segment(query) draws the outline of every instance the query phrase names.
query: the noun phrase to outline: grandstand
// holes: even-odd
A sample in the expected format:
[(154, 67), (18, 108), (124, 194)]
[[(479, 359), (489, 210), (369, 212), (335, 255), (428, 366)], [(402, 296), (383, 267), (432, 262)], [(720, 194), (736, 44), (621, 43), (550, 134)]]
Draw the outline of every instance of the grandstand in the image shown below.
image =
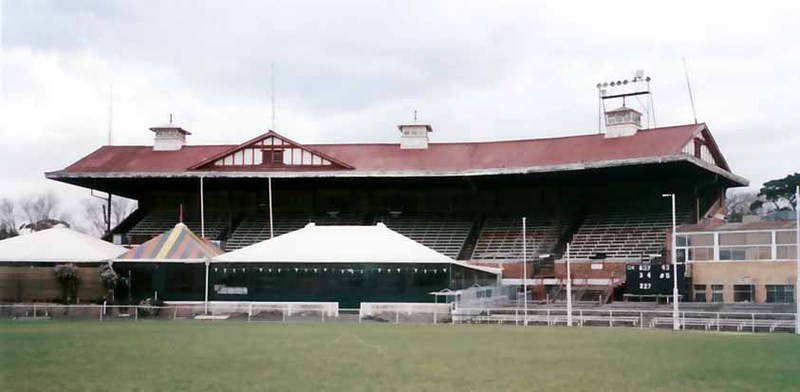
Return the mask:
[[(670, 205), (660, 194), (675, 193), (679, 202), (678, 223), (694, 223), (713, 218), (723, 210), (725, 189), (747, 185), (747, 180), (732, 173), (705, 123), (647, 129), (638, 126), (620, 134), (610, 124), (606, 133), (541, 139), (456, 143), (430, 143), (431, 126), (422, 124), (400, 125), (400, 143), (346, 144), (300, 144), (272, 130), (238, 145), (187, 145), (186, 131), (172, 124), (151, 129), (157, 134), (153, 146), (104, 146), (63, 169), (45, 174), (50, 179), (138, 200), (139, 209), (111, 232), (120, 243), (140, 243), (176, 224), (178, 208), (182, 208), (185, 224), (200, 234), (200, 192), (204, 194), (205, 236), (230, 251), (270, 238), (270, 212), (273, 234), (280, 235), (300, 228), (312, 221), (319, 225), (371, 225), (381, 222), (400, 233), (453, 258), (473, 263), (505, 266), (504, 279), (520, 279), (518, 264), (522, 258), (522, 217), (527, 217), (527, 255), (534, 263), (528, 274), (557, 295), (560, 286), (554, 261), (563, 258), (567, 242), (572, 243), (572, 260), (602, 260), (607, 271), (587, 269), (585, 296), (610, 296), (610, 289), (624, 281), (624, 273), (611, 277), (612, 263), (639, 260), (645, 255), (667, 252), (667, 234), (672, 222)], [(169, 144), (164, 144), (164, 134), (174, 135)]]

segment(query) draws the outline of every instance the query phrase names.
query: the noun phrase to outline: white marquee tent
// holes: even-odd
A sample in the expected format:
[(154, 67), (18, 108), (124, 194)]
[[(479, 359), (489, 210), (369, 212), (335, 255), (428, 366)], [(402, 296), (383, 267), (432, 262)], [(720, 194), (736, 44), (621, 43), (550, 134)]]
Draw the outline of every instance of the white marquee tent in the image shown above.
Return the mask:
[(471, 265), (453, 259), (396, 232), (381, 223), (374, 226), (317, 226), (310, 222), (307, 227), (215, 257), (211, 262), (242, 263), (357, 263), (447, 263), (496, 274), (501, 274), (501, 269)]
[(109, 261), (124, 253), (126, 249), (94, 237), (67, 228), (52, 228), (41, 231), (10, 238), (0, 241), (0, 262), (9, 263), (45, 262), (72, 263), (95, 263)]

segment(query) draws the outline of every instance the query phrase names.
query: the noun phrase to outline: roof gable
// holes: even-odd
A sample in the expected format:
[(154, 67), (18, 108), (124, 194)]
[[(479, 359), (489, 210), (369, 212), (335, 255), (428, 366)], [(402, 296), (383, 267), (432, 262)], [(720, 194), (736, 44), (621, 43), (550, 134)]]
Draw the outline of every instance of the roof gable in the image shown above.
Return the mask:
[(685, 141), (681, 151), (686, 154), (691, 155), (708, 163), (728, 171), (731, 171), (728, 165), (709, 129), (705, 124), (701, 124), (699, 128)]
[(322, 169), (347, 170), (354, 169), (349, 164), (291, 140), (273, 131), (266, 133), (221, 153), (217, 154), (194, 165), (188, 169), (193, 170), (203, 169), (208, 170), (243, 170), (254, 171), (261, 170), (318, 170)]

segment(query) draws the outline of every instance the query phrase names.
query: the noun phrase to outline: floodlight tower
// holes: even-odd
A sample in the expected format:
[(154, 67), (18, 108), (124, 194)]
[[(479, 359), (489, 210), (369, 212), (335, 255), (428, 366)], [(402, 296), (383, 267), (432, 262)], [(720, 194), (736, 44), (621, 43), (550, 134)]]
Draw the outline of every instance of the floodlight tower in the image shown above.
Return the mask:
[(677, 261), (676, 232), (676, 196), (673, 192), (669, 194), (662, 194), (662, 197), (671, 197), (672, 213), (671, 254), (673, 282), (673, 330), (677, 331), (680, 329), (679, 312), (679, 307), (678, 283), (677, 285), (678, 277)]
[[(651, 127), (650, 115), (652, 112), (652, 128), (657, 126), (652, 94), (650, 86), (651, 77), (644, 75), (644, 70), (636, 70), (634, 77), (630, 80), (627, 79), (614, 81), (597, 83), (599, 102), (598, 125), (598, 133), (602, 133), (603, 126), (610, 126), (607, 115), (603, 122), (603, 114), (607, 113), (606, 108), (606, 101), (610, 99), (615, 99), (622, 98), (622, 103), (621, 108), (627, 108), (627, 98), (632, 97), (636, 97), (643, 109), (647, 115), (647, 126)], [(644, 103), (638, 100), (639, 95), (648, 95), (648, 100)]]

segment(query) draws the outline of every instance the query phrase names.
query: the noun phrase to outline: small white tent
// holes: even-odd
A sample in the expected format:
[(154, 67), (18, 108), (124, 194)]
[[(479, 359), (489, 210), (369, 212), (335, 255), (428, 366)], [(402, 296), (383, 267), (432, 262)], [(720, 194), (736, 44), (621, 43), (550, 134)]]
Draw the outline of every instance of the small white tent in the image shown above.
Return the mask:
[(44, 262), (67, 263), (96, 263), (112, 260), (126, 251), (126, 249), (94, 237), (65, 228), (52, 228), (41, 231), (10, 238), (0, 241), (0, 263), (39, 263)]

